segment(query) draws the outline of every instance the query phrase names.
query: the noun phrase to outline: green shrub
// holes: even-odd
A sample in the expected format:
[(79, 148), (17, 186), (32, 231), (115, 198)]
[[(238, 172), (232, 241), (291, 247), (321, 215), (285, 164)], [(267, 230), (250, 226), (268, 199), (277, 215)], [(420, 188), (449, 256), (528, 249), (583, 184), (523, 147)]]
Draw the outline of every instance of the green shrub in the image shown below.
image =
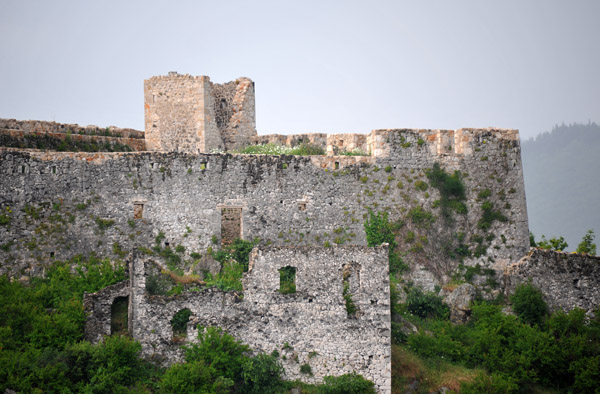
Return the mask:
[(300, 373), (310, 375), (312, 375), (312, 369), (310, 365), (306, 363), (300, 366)]
[(397, 244), (395, 240), (395, 236), (394, 231), (403, 225), (403, 223), (392, 223), (389, 221), (387, 212), (380, 212), (375, 214), (369, 209), (368, 217), (364, 224), (367, 242), (368, 246), (377, 246), (385, 243), (389, 243), (389, 269), (391, 274), (400, 274), (409, 267), (402, 261), (400, 256), (396, 250)]
[(464, 214), (468, 211), (463, 201), (466, 200), (465, 187), (460, 172), (456, 171), (451, 175), (447, 173), (440, 167), (439, 163), (435, 163), (432, 168), (432, 169), (425, 171), (426, 175), (430, 182), (431, 186), (437, 189), (440, 194), (440, 205), (442, 216), (447, 220), (451, 220), (451, 212), (454, 211), (460, 214)]
[(161, 393), (170, 394), (187, 394), (202, 393), (229, 392), (229, 390), (234, 384), (233, 380), (224, 378), (218, 379), (214, 370), (207, 366), (201, 361), (197, 361), (180, 364), (174, 364), (168, 369), (162, 377), (159, 385)]
[(481, 190), (478, 194), (478, 196), (477, 198), (481, 200), (484, 199), (486, 199), (491, 196), (491, 190), (489, 189), (483, 189), (485, 190)]
[(416, 189), (422, 191), (426, 191), (428, 188), (428, 184), (425, 182), (420, 180), (416, 180), (418, 181), (415, 181), (414, 185)]
[(505, 223), (508, 219), (498, 210), (494, 210), (493, 203), (489, 201), (485, 201), (482, 205), (482, 216), (478, 222), (478, 227), (484, 231), (489, 229), (494, 221), (497, 220)]
[(411, 287), (407, 294), (407, 299), (406, 303), (408, 312), (423, 318), (432, 318), (445, 319), (449, 317), (449, 307), (443, 303), (442, 298), (433, 293), (423, 292), (419, 287)]
[(115, 222), (114, 220), (110, 219), (104, 219), (99, 217), (95, 217), (95, 219), (94, 219), (98, 227), (102, 232), (112, 226)]
[(239, 378), (242, 368), (245, 353), (249, 351), (249, 347), (236, 340), (234, 337), (217, 327), (209, 327), (204, 330), (199, 330), (198, 337), (198, 342), (184, 347), (186, 362), (193, 362), (200, 361), (207, 365), (211, 366), (219, 375), (236, 380), (235, 379)]
[(567, 243), (562, 236), (558, 237), (553, 237), (547, 240), (545, 235), (542, 235), (541, 240), (537, 243), (537, 247), (541, 248), (541, 249), (561, 251), (568, 247)]
[(590, 229), (584, 236), (581, 242), (578, 246), (576, 250), (577, 253), (596, 255), (596, 244), (593, 242), (595, 237), (594, 231)]
[(519, 385), (511, 377), (501, 374), (496, 374), (496, 373), (489, 375), (483, 373), (479, 373), (473, 382), (465, 382), (461, 384), (460, 391), (461, 394), (479, 394), (483, 393), (490, 394), (509, 394), (519, 392)]
[(317, 388), (317, 394), (375, 394), (376, 392), (374, 387), (374, 383), (353, 372), (352, 374), (347, 374), (336, 377), (330, 376), (325, 376), (322, 385)]
[(276, 357), (272, 355), (259, 354), (253, 357), (247, 357), (243, 362), (241, 375), (243, 382), (243, 387), (239, 392), (250, 394), (274, 394), (282, 392), (283, 382), (281, 377), (284, 372)]
[(435, 217), (432, 213), (427, 211), (421, 206), (417, 206), (410, 209), (408, 215), (412, 223), (419, 226), (425, 227), (429, 227), (435, 221)]
[(548, 314), (548, 306), (544, 300), (541, 291), (531, 284), (530, 283), (517, 286), (514, 293), (510, 298), (514, 312), (517, 314), (522, 321), (531, 325), (541, 325), (544, 321)]

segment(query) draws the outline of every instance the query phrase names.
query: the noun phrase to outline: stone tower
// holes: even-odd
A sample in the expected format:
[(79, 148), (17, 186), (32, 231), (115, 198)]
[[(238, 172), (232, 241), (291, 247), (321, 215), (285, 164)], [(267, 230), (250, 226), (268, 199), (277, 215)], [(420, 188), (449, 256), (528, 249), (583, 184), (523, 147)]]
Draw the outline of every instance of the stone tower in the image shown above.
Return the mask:
[(145, 119), (145, 131), (146, 149), (152, 151), (173, 151), (193, 153), (208, 153), (213, 149), (231, 150), (248, 144), (251, 137), (256, 136), (254, 83), (249, 78), (239, 78), (234, 81), (221, 84), (212, 83), (208, 76), (199, 76), (181, 75), (176, 72), (169, 72), (168, 76), (156, 76), (144, 81)]

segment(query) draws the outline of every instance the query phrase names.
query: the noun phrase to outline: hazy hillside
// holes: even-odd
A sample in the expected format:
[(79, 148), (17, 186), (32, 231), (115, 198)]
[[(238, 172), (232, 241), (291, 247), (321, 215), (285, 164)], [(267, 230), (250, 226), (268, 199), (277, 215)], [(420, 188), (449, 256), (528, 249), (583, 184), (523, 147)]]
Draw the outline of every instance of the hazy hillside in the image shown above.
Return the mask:
[(592, 229), (600, 236), (600, 126), (595, 123), (554, 126), (552, 131), (538, 135), (536, 139), (529, 139), (522, 142), (522, 155), (530, 230), (534, 233), (537, 241), (544, 233), (547, 237), (560, 235), (564, 236), (569, 245), (568, 250), (574, 251), (587, 229)]

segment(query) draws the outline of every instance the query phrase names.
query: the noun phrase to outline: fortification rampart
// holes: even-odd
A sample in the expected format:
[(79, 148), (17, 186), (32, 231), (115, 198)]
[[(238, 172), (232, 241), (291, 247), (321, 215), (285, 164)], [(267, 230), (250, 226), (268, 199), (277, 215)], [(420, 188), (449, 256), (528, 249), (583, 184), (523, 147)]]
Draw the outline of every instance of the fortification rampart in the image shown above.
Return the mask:
[[(10, 209), (10, 224), (0, 226), (1, 243), (13, 243), (0, 251), (3, 258), (14, 263), (3, 265), (3, 271), (15, 276), (37, 271), (39, 266), (54, 259), (93, 251), (114, 255), (114, 243), (127, 252), (136, 245), (153, 245), (153, 236), (162, 230), (171, 246), (182, 244), (188, 253), (204, 251), (223, 241), (223, 234), (232, 234), (223, 218), (227, 212), (236, 215), (232, 232), (247, 240), (259, 239), (262, 244), (330, 246), (348, 244), (366, 245), (363, 225), (369, 210), (390, 212), (391, 219), (403, 223), (399, 239), (400, 248), (409, 252), (404, 260), (413, 268), (414, 280), (428, 288), (446, 281), (458, 264), (457, 257), (439, 247), (442, 242), (453, 248), (463, 245), (472, 251), (465, 263), (498, 267), (523, 255), (528, 249), (528, 229), (518, 140), (504, 138), (504, 134), (488, 130), (472, 131), (461, 155), (432, 153), (437, 147), (420, 132), (401, 130), (376, 131), (381, 156), (276, 156), (213, 154), (190, 155), (178, 153), (63, 153), (1, 149), (0, 209)], [(466, 213), (454, 214), (450, 225), (440, 214), (439, 191), (431, 186), (425, 172), (433, 167), (436, 162), (449, 172), (460, 171), (466, 186)], [(503, 216), (484, 229), (479, 225), (486, 203)], [(416, 215), (424, 212), (428, 215), (424, 223)], [(60, 213), (53, 210), (55, 203), (60, 206)], [(62, 215), (63, 224), (55, 215)]]
[(131, 129), (125, 129), (113, 127), (100, 128), (96, 126), (80, 126), (76, 124), (63, 124), (54, 122), (34, 121), (20, 121), (13, 119), (0, 119), (0, 146), (25, 149), (60, 150), (114, 151), (145, 151), (144, 132)]
[[(356, 372), (375, 382), (378, 393), (391, 393), (391, 328), (387, 246), (372, 248), (351, 246), (333, 248), (311, 247), (274, 247), (255, 249), (251, 255), (250, 270), (243, 276), (244, 297), (211, 288), (170, 297), (149, 295), (146, 284), (149, 279), (151, 260), (133, 257), (131, 261), (130, 280), (85, 297), (86, 308), (92, 317), (87, 322), (86, 337), (96, 342), (104, 335), (110, 335), (111, 306), (117, 297), (129, 296), (129, 325), (132, 336), (142, 344), (142, 353), (147, 357), (166, 357), (170, 362), (181, 359), (180, 344), (197, 340), (198, 330), (211, 326), (221, 327), (257, 351), (268, 353), (279, 352), (288, 379), (298, 379), (309, 382), (321, 382), (324, 376)], [(174, 315), (184, 309), (189, 309), (191, 313), (186, 335), (177, 338), (170, 323)], [(281, 293), (280, 269), (292, 266), (295, 270), (295, 291), (288, 294)], [(346, 298), (350, 296), (357, 311), (350, 314), (346, 304)], [(304, 364), (311, 365), (312, 375), (301, 373), (300, 368)]]

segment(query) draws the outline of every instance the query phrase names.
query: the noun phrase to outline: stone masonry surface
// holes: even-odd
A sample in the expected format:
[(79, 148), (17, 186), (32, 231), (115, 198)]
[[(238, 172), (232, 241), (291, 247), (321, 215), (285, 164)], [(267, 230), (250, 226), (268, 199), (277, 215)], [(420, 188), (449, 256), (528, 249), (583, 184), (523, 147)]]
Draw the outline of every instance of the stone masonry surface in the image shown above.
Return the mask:
[(568, 311), (577, 307), (590, 312), (594, 311), (600, 304), (600, 257), (533, 248), (529, 253), (517, 262), (507, 266), (504, 274), (505, 290), (508, 294), (512, 293), (517, 285), (530, 282), (542, 291), (546, 301), (552, 310), (563, 310)]
[[(379, 393), (391, 393), (391, 332), (387, 245), (375, 248), (348, 246), (330, 248), (308, 247), (272, 247), (256, 249), (251, 254), (250, 267), (243, 280), (244, 296), (208, 289), (169, 297), (149, 295), (146, 291), (147, 269), (154, 262), (136, 257), (131, 258), (130, 280), (85, 296), (85, 306), (92, 316), (87, 320), (86, 337), (95, 343), (110, 332), (110, 306), (116, 297), (130, 296), (130, 326), (133, 337), (142, 343), (144, 356), (163, 358), (168, 362), (181, 360), (181, 339), (174, 337), (170, 321), (177, 312), (186, 308), (192, 312), (185, 341), (195, 341), (199, 330), (209, 326), (219, 326), (257, 351), (271, 353), (276, 350), (280, 353), (286, 379), (299, 379), (309, 382), (320, 382), (324, 376), (356, 372), (373, 381)], [(344, 267), (349, 264), (356, 268), (351, 275), (356, 284), (352, 289), (351, 296), (359, 311), (354, 315), (348, 315), (343, 295)], [(281, 294), (279, 269), (287, 266), (296, 267), (296, 292), (292, 294)], [(301, 374), (299, 367), (304, 364), (311, 365), (312, 375)]]
[[(128, 129), (84, 127), (46, 122), (0, 119), (0, 145), (22, 148), (0, 147), (0, 273), (22, 281), (33, 275), (42, 275), (52, 261), (93, 253), (119, 260), (130, 254), (130, 280), (86, 296), (85, 305), (92, 314), (85, 333), (93, 342), (110, 333), (110, 310), (115, 298), (129, 297), (129, 332), (142, 343), (145, 355), (171, 362), (181, 357), (169, 323), (175, 312), (188, 307), (193, 313), (186, 340), (192, 342), (200, 328), (216, 324), (259, 351), (279, 351), (285, 358), (286, 377), (318, 382), (323, 376), (355, 371), (376, 382), (379, 392), (390, 392), (389, 294), (387, 248), (368, 248), (363, 224), (372, 212), (386, 211), (397, 229), (398, 250), (409, 268), (402, 278), (428, 290), (447, 283), (467, 265), (504, 275), (504, 291), (511, 292), (516, 285), (529, 279), (544, 292), (551, 307), (569, 309), (577, 305), (589, 311), (598, 305), (598, 258), (535, 250), (521, 259), (529, 250), (528, 227), (518, 131), (495, 128), (446, 130), (410, 129), (374, 130), (368, 134), (335, 134), (261, 135), (256, 134), (254, 83), (245, 77), (219, 85), (207, 78), (171, 73), (144, 82), (145, 133)], [(171, 297), (149, 296), (144, 289), (147, 272), (164, 266), (160, 259), (139, 254), (159, 241), (161, 247), (182, 246), (184, 263), (194, 254), (209, 257), (207, 252), (238, 237), (258, 242), (243, 282), (244, 295), (208, 288)], [(90, 153), (27, 149), (39, 134), (59, 138), (95, 139), (101, 143), (128, 145), (135, 153)], [(456, 173), (465, 187), (465, 208), (444, 215), (440, 206), (443, 197), (427, 176), (437, 164), (448, 174)], [(323, 148), (324, 156), (267, 156), (209, 152), (233, 150), (246, 145), (267, 143), (295, 146), (306, 142)], [(296, 267), (296, 294), (279, 293), (279, 269), (285, 266)], [(356, 316), (347, 316), (342, 292), (346, 280), (358, 310)], [(315, 374), (311, 377), (299, 373), (301, 364), (308, 363)], [(461, 299), (469, 299), (476, 289), (465, 286)], [(466, 302), (457, 309), (456, 319), (463, 320)], [(194, 269), (186, 263), (179, 268), (189, 274)], [(490, 279), (480, 275), (481, 284)]]
[[(493, 204), (507, 219), (492, 223), (490, 241), (484, 245), (487, 254), (466, 259), (468, 264), (491, 265), (500, 270), (510, 261), (515, 261), (528, 251), (528, 230), (518, 140), (507, 138), (503, 131), (469, 130), (468, 154), (437, 154), (435, 142), (418, 145), (417, 140), (427, 138), (427, 132), (410, 130), (376, 131), (381, 144), (379, 149), (388, 153), (377, 157), (317, 156), (312, 157), (142, 152), (136, 153), (66, 153), (0, 149), (0, 209), (9, 211), (10, 224), (0, 226), (1, 243), (13, 242), (8, 250), (0, 249), (0, 256), (11, 263), (2, 265), (2, 272), (15, 276), (36, 272), (53, 258), (67, 258), (76, 254), (94, 251), (111, 255), (116, 241), (126, 251), (137, 245), (151, 246), (154, 235), (162, 231), (171, 245), (183, 245), (188, 253), (204, 251), (222, 236), (222, 210), (229, 208), (241, 208), (241, 238), (252, 240), (258, 237), (262, 244), (301, 245), (366, 244), (363, 223), (369, 211), (389, 211), (392, 219), (407, 222), (402, 231), (420, 235), (421, 248), (406, 258), (416, 283), (430, 289), (448, 280), (457, 263), (443, 254), (438, 245), (460, 231), (467, 240), (481, 233), (477, 226), (483, 212), (479, 192), (489, 189)], [(428, 180), (423, 172), (438, 162), (449, 171), (462, 171), (467, 190), (467, 213), (455, 216), (453, 228), (446, 226), (440, 217), (427, 227), (412, 222), (409, 215), (413, 209), (422, 209), (437, 215), (438, 191), (430, 186), (425, 192), (414, 185)], [(143, 206), (143, 219), (129, 225), (134, 216), (134, 205)], [(416, 245), (401, 240), (400, 245), (409, 249)]]

